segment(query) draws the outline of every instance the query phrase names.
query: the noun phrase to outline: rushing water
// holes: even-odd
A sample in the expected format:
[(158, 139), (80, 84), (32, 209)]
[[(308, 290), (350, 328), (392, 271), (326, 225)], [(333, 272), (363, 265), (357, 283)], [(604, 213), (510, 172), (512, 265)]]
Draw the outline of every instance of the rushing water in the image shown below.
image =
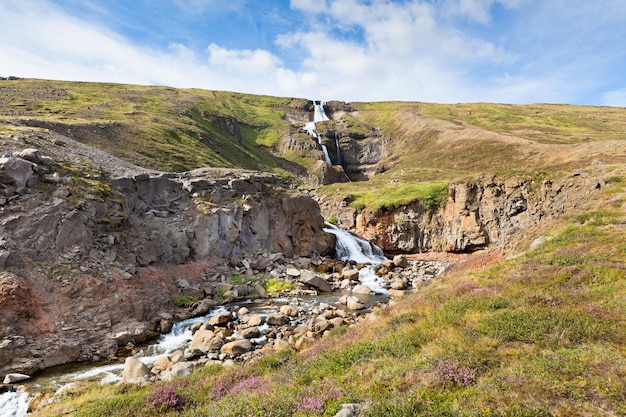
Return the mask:
[[(79, 364), (62, 368), (62, 371), (51, 371), (28, 382), (29, 388), (35, 390), (44, 386), (58, 387), (77, 380), (94, 380), (103, 383), (113, 383), (121, 380), (124, 364), (120, 362), (99, 365), (95, 364)], [(215, 315), (229, 311), (224, 307), (217, 307), (207, 315), (186, 320), (176, 323), (169, 334), (161, 336), (155, 344), (145, 347), (135, 355), (140, 360), (147, 365), (152, 365), (158, 358), (169, 354), (178, 349), (186, 347), (192, 339), (191, 326), (198, 322), (205, 322)], [(335, 235), (337, 239), (336, 251), (338, 259), (345, 260), (353, 260), (358, 263), (374, 265), (378, 264), (386, 259), (381, 249), (372, 244), (328, 223), (324, 230)], [(342, 294), (336, 293), (301, 298), (294, 298), (274, 299), (272, 306), (250, 304), (248, 307), (253, 315), (266, 316), (277, 311), (280, 305), (290, 303), (295, 304), (302, 308), (309, 309), (320, 303), (334, 304)], [(30, 401), (28, 393), (19, 389), (15, 391), (0, 394), (0, 417), (22, 417), (26, 415)], [(359, 296), (368, 299), (363, 301), (374, 303), (381, 300), (386, 292), (383, 280), (375, 275), (371, 266), (360, 269), (360, 279), (361, 283), (371, 288), (379, 296)], [(256, 340), (261, 342), (264, 336)]]
[(362, 284), (367, 286), (375, 292), (380, 293), (386, 293), (385, 283), (383, 279), (377, 276), (373, 270), (372, 266), (379, 264), (387, 259), (381, 249), (375, 245), (329, 223), (327, 223), (324, 231), (334, 234), (337, 238), (336, 249), (337, 257), (343, 261), (352, 260), (360, 264), (369, 264), (371, 265), (360, 269), (359, 274), (360, 280)]
[(0, 417), (20, 417), (26, 415), (27, 413), (30, 401), (28, 393), (20, 390), (12, 392), (7, 392), (0, 394)]
[(315, 101), (314, 103), (314, 116), (313, 121), (305, 124), (304, 129), (309, 135), (316, 138), (324, 153), (324, 157), (325, 161), (328, 165), (332, 165), (331, 159), (330, 159), (327, 147), (322, 143), (322, 139), (315, 129), (316, 123), (330, 120), (325, 113), (321, 101), (318, 105)]

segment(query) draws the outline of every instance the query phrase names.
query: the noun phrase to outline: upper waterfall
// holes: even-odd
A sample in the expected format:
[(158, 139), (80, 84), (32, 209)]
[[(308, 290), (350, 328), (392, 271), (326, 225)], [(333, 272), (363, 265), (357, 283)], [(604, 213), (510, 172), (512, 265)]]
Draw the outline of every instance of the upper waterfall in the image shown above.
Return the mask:
[(322, 143), (322, 139), (315, 129), (316, 122), (321, 122), (330, 120), (324, 111), (323, 104), (320, 100), (319, 102), (314, 101), (314, 114), (313, 121), (305, 123), (304, 129), (309, 135), (316, 138), (318, 142), (324, 153), (324, 161), (329, 165), (333, 165), (329, 155), (327, 147)]

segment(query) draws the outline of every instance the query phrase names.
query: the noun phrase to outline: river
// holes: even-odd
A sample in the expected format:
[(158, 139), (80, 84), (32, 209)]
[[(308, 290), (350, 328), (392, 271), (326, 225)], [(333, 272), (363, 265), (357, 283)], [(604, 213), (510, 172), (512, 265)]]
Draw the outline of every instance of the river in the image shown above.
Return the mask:
[[(68, 365), (48, 370), (28, 381), (22, 386), (16, 386), (15, 390), (0, 394), (0, 417), (22, 417), (27, 415), (30, 398), (28, 393), (46, 388), (58, 388), (74, 381), (87, 380), (99, 381), (101, 383), (114, 383), (120, 381), (124, 366), (123, 362), (98, 364), (88, 363)], [(176, 323), (169, 334), (161, 336), (154, 344), (143, 347), (135, 356), (147, 365), (152, 365), (158, 358), (188, 346), (193, 337), (190, 328), (194, 323), (208, 321), (212, 316), (232, 310), (236, 307), (246, 305), (252, 314), (264, 317), (277, 311), (282, 304), (296, 304), (302, 308), (311, 308), (321, 303), (334, 304), (342, 294), (337, 292), (323, 294), (319, 296), (273, 299), (272, 305), (267, 306), (263, 303), (256, 304), (249, 300), (226, 306), (217, 307), (207, 315), (193, 318)], [(360, 264), (376, 265), (386, 259), (382, 251), (374, 245), (328, 223), (324, 230), (335, 235), (337, 239), (336, 251), (338, 258), (345, 261), (353, 260)], [(360, 268), (359, 275), (361, 283), (371, 288), (376, 295), (360, 297), (370, 304), (386, 299), (384, 281), (375, 274), (371, 266)]]

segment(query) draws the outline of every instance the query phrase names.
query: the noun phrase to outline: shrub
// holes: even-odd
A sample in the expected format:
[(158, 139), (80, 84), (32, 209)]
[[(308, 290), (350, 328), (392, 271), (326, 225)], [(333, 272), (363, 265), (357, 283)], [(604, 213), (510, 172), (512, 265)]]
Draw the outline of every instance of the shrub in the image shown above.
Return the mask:
[(458, 365), (458, 364), (452, 362), (440, 360), (435, 368), (435, 372), (440, 382), (446, 384), (453, 384), (458, 386), (465, 387), (475, 384), (478, 373), (476, 369)]
[(180, 410), (186, 404), (186, 399), (170, 386), (167, 385), (162, 387), (157, 387), (153, 389), (146, 399), (146, 407), (160, 411)]

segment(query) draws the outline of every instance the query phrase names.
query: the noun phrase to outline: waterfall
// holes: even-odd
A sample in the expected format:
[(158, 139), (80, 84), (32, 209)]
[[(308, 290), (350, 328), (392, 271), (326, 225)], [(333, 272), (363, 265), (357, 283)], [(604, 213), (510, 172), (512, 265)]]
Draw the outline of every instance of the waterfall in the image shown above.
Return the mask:
[(384, 280), (376, 275), (372, 266), (379, 264), (387, 259), (381, 249), (377, 246), (331, 224), (327, 223), (324, 231), (334, 234), (337, 238), (336, 249), (337, 257), (342, 261), (352, 260), (360, 264), (372, 264), (359, 270), (359, 279), (362, 284), (367, 286), (375, 292), (380, 293), (386, 293), (385, 284)]
[(28, 393), (19, 390), (17, 391), (10, 391), (0, 394), (0, 417), (19, 417), (27, 415), (30, 399)]
[(343, 162), (340, 147), (339, 148), (338, 136), (336, 132), (335, 135), (335, 143), (337, 156), (338, 162), (339, 165), (343, 165)]
[(323, 107), (321, 100), (319, 103), (314, 101), (314, 116), (312, 122), (307, 122), (303, 129), (311, 136), (316, 138), (318, 142), (324, 153), (324, 160), (328, 165), (332, 165), (331, 159), (330, 159), (327, 147), (322, 143), (322, 139), (315, 129), (316, 122), (328, 121), (329, 119), (325, 113)]

